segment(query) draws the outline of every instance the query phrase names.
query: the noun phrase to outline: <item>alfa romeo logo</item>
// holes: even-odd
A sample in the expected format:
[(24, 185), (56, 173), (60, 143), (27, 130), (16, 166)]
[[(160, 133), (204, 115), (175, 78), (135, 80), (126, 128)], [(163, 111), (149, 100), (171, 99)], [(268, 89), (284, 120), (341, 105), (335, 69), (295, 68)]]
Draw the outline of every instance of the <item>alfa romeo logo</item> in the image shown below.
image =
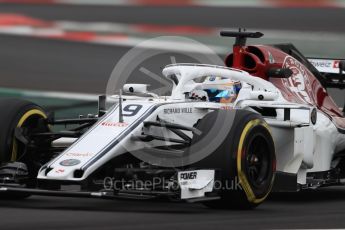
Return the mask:
[(283, 66), (283, 68), (287, 68), (292, 70), (293, 71), (293, 75), (289, 78), (287, 79), (283, 79), (283, 84), (293, 92), (301, 101), (303, 103), (311, 104), (312, 103), (311, 99), (312, 97), (313, 96), (308, 93), (313, 91), (310, 83), (308, 75), (308, 71), (302, 64), (292, 57), (288, 56), (285, 60)]
[(77, 165), (81, 163), (81, 161), (77, 159), (67, 159), (62, 161), (59, 163), (59, 164), (63, 166), (73, 166)]

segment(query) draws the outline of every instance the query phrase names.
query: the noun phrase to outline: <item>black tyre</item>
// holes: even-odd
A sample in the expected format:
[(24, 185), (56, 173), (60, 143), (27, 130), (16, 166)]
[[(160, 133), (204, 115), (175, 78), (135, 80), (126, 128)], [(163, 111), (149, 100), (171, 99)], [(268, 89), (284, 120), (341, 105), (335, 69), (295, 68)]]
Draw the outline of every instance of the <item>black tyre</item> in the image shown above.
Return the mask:
[[(194, 164), (193, 167), (198, 168), (214, 168), (219, 170), (221, 180), (215, 184), (220, 190), (221, 199), (213, 201), (205, 202), (205, 205), (215, 208), (224, 208), (247, 209), (253, 208), (263, 202), (269, 194), (273, 184), (276, 164), (274, 143), (268, 125), (259, 114), (244, 110), (221, 110), (209, 113), (201, 120), (197, 123), (196, 128), (202, 131), (202, 135), (193, 137), (192, 145), (189, 151), (193, 153), (203, 148), (211, 142), (206, 136), (217, 122), (221, 121), (223, 126), (226, 126), (226, 133), (222, 133), (224, 139), (211, 155)], [(230, 122), (226, 121), (231, 117), (234, 119)]]
[[(47, 125), (42, 125), (42, 119), (48, 118), (42, 108), (31, 102), (25, 100), (15, 99), (10, 99), (0, 99), (0, 164), (5, 164), (11, 162), (20, 161), (26, 163), (29, 169), (29, 174), (35, 175), (36, 171), (32, 168), (31, 168), (28, 150), (26, 146), (15, 138), (15, 128), (22, 128), (26, 136), (36, 132), (42, 132), (50, 130)], [(11, 198), (13, 199), (24, 198), (28, 196), (28, 194), (0, 194), (0, 198)]]

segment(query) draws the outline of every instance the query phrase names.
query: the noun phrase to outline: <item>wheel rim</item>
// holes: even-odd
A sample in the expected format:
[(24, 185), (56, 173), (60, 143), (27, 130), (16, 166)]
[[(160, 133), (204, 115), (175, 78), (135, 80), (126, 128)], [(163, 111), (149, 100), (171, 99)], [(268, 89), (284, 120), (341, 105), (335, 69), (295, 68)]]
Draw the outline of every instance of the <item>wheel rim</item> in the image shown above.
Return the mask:
[(246, 172), (248, 180), (253, 187), (259, 187), (266, 182), (269, 176), (270, 168), (270, 154), (269, 145), (264, 136), (260, 134), (255, 134), (257, 135), (253, 136), (249, 142), (246, 154), (245, 162), (246, 166)]

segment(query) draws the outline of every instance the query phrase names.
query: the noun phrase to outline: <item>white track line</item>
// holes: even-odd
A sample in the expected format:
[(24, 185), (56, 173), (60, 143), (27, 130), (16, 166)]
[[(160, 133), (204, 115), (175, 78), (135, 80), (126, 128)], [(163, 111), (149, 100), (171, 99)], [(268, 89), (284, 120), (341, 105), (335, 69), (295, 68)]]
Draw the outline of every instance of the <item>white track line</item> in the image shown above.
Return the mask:
[(62, 99), (70, 100), (91, 101), (98, 101), (98, 96), (100, 96), (96, 94), (78, 93), (65, 92), (51, 91), (47, 91), (27, 90), (11, 88), (0, 88), (0, 96), (1, 94), (8, 95), (19, 95), (23, 97), (43, 98)]
[[(56, 5), (57, 4), (85, 5), (94, 5), (115, 6), (124, 5), (133, 6), (148, 5), (163, 6), (171, 4), (172, 5), (187, 5), (209, 7), (249, 7), (262, 8), (260, 7), (269, 8), (277, 8), (286, 6), (288, 2), (292, 6), (300, 7), (298, 6), (307, 7), (308, 4), (304, 5), (302, 1), (294, 4), (287, 1), (273, 0), (269, 1), (270, 0), (193, 0), (184, 2), (178, 2), (174, 3), (173, 1), (167, 2), (161, 1), (162, 3), (157, 2), (157, 3), (133, 0), (55, 0)], [(329, 0), (324, 2), (324, 4), (311, 3), (310, 5), (311, 7), (316, 6), (320, 7), (325, 6), (341, 8), (345, 8), (345, 4), (344, 0)]]

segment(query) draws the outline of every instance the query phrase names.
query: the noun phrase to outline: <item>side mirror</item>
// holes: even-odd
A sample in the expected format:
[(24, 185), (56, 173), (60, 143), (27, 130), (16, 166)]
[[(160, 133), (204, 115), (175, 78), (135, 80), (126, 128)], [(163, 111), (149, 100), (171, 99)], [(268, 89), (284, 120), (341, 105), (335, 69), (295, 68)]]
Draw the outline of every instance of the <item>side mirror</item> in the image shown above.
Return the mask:
[(339, 62), (339, 74), (342, 75), (345, 70), (345, 60), (343, 60)]
[(139, 93), (144, 94), (148, 93), (147, 89), (148, 85), (146, 84), (125, 84), (123, 87), (124, 94), (125, 93)]
[(267, 73), (268, 77), (273, 78), (288, 78), (292, 76), (293, 75), (293, 71), (291, 69), (287, 68), (277, 68), (273, 67), (273, 68), (268, 69)]
[(102, 117), (107, 111), (106, 110), (106, 95), (100, 95), (98, 99), (98, 117)]

